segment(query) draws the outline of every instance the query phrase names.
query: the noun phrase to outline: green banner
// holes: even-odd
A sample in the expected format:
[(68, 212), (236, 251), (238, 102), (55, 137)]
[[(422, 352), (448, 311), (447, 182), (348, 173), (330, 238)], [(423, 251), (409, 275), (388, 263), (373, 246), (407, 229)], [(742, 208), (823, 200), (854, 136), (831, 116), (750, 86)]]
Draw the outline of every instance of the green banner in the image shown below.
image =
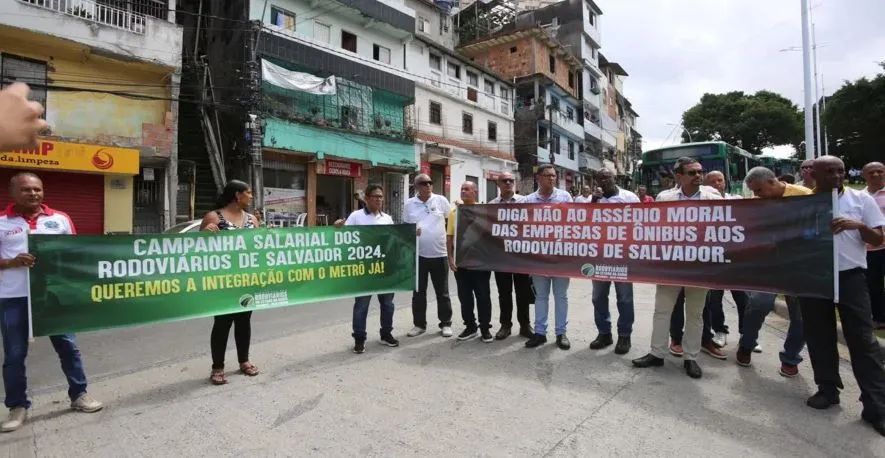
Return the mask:
[(245, 230), (211, 233), (99, 236), (30, 236), (29, 251), (39, 260), (30, 271), (30, 281), (34, 335), (41, 336), (211, 316), (241, 311), (266, 309), (333, 299), (416, 289), (416, 238), (414, 225), (360, 226)]

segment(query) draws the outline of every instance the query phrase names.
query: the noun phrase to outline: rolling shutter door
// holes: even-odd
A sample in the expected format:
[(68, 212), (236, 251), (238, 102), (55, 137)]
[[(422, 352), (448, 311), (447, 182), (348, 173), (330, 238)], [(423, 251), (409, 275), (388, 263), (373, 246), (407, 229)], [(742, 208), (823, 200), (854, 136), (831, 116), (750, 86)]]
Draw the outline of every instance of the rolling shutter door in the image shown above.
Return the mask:
[[(67, 213), (72, 219), (77, 230), (78, 234), (104, 234), (104, 175), (39, 171), (31, 171), (38, 175), (44, 183), (44, 202), (50, 207)], [(12, 203), (9, 193), (9, 181), (15, 174), (24, 170), (16, 169), (0, 168), (0, 200), (3, 204), (3, 208)]]

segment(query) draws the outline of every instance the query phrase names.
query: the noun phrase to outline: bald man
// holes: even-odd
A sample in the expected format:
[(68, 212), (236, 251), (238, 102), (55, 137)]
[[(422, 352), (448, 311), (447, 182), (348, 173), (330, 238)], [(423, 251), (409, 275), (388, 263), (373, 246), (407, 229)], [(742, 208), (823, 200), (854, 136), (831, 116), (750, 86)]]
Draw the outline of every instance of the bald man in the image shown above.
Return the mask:
[[(885, 245), (875, 246), (867, 245), (867, 278), (874, 324), (877, 329), (885, 329), (885, 291), (883, 291), (883, 283), (885, 283)], [(865, 165), (863, 169), (863, 176), (867, 186), (864, 192), (870, 195), (875, 201), (881, 212), (885, 215), (885, 165), (880, 162), (872, 162)]]
[(838, 212), (831, 223), (838, 259), (839, 301), (837, 305), (832, 299), (799, 298), (808, 350), (818, 391), (807, 400), (807, 405), (816, 409), (825, 409), (840, 403), (839, 391), (843, 386), (839, 373), (839, 356), (837, 348), (836, 308), (842, 323), (843, 332), (849, 351), (853, 372), (861, 392), (862, 416), (880, 435), (885, 436), (885, 369), (882, 364), (879, 343), (874, 335), (870, 300), (864, 273), (866, 266), (866, 243), (877, 247), (885, 241), (885, 218), (870, 195), (844, 186), (845, 168), (841, 160), (833, 156), (824, 156), (814, 161), (813, 176), (816, 186), (814, 192), (828, 194), (834, 190), (838, 190)]

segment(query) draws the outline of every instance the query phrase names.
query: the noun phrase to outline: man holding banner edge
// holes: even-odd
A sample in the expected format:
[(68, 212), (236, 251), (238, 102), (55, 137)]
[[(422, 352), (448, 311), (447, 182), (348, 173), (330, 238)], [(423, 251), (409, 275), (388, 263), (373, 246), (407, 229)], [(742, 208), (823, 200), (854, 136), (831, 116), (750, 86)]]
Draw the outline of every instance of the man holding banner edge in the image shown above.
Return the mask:
[[(10, 182), (10, 192), (14, 201), (0, 217), (0, 270), (4, 271), (0, 281), (0, 328), (3, 336), (4, 354), (3, 377), (6, 396), (5, 404), (10, 410), (9, 419), (0, 425), (0, 432), (15, 431), (25, 423), (31, 403), (27, 396), (27, 378), (25, 365), (31, 332), (28, 269), (38, 261), (28, 253), (28, 234), (59, 234), (76, 235), (76, 230), (69, 216), (43, 204), (43, 184), (37, 175), (25, 172), (15, 175)], [(58, 355), (69, 386), (68, 392), (72, 409), (90, 413), (100, 411), (104, 405), (87, 394), (87, 381), (79, 351), (73, 335), (50, 335), (50, 340)]]

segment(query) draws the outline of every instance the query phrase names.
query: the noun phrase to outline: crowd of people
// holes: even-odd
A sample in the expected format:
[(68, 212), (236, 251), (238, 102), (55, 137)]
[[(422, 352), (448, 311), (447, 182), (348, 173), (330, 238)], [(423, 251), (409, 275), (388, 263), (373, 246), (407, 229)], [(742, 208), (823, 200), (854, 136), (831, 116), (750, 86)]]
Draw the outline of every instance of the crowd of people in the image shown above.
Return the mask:
[[(796, 376), (806, 342), (818, 391), (806, 401), (811, 408), (825, 409), (840, 402), (839, 394), (843, 386), (838, 369), (836, 314), (838, 310), (863, 406), (862, 418), (885, 437), (885, 369), (874, 329), (885, 327), (885, 304), (883, 300), (883, 265), (885, 261), (885, 165), (874, 161), (861, 170), (868, 187), (860, 192), (844, 185), (845, 166), (837, 157), (825, 156), (801, 165), (802, 182), (789, 184), (764, 167), (750, 169), (744, 182), (756, 197), (772, 199), (838, 191), (838, 211), (831, 224), (838, 253), (839, 301), (787, 297), (790, 325), (781, 355), (781, 376)], [(423, 173), (414, 178), (415, 195), (405, 202), (404, 222), (416, 224), (418, 240), (418, 287), (411, 297), (413, 327), (406, 335), (413, 338), (427, 333), (428, 277), (435, 291), (439, 332), (444, 339), (454, 337), (452, 304), (449, 294), (449, 272), (454, 271), (463, 329), (455, 338), (464, 342), (478, 337), (486, 343), (509, 338), (513, 330), (513, 308), (516, 303), (516, 320), (527, 349), (547, 344), (550, 295), (554, 305), (554, 333), (557, 347), (566, 351), (572, 347), (567, 335), (570, 278), (495, 271), (501, 326), (492, 334), (491, 272), (458, 267), (454, 254), (456, 208), (445, 197), (432, 193), (432, 179)], [(42, 182), (32, 173), (23, 172), (14, 176), (9, 185), (13, 202), (0, 217), (0, 320), (5, 356), (3, 375), (9, 417), (0, 426), (5, 433), (22, 427), (30, 407), (25, 366), (28, 346), (27, 269), (37, 261), (27, 251), (28, 234), (77, 234), (69, 216), (44, 204)], [(631, 361), (638, 368), (663, 366), (668, 353), (683, 359), (686, 375), (701, 379), (703, 372), (697, 361), (700, 352), (725, 360), (728, 331), (722, 303), (725, 291), (701, 288), (657, 285), (649, 354)], [(537, 167), (537, 190), (524, 197), (515, 192), (515, 176), (504, 172), (497, 181), (500, 195), (489, 203), (494, 205), (587, 202), (605, 205), (655, 201), (641, 185), (635, 193), (617, 186), (613, 172), (604, 169), (596, 176), (597, 190), (586, 187), (578, 198), (556, 187), (558, 177), (554, 165), (546, 164)], [(635, 316), (632, 283), (593, 280), (592, 302), (597, 333), (589, 348), (600, 351), (613, 345), (616, 355), (629, 353)], [(36, 145), (38, 133), (47, 127), (39, 104), (27, 101), (28, 87), (15, 84), (0, 92), (0, 151)], [(260, 372), (249, 359), (251, 311), (215, 317), (210, 342), (212, 361), (211, 384), (226, 384), (224, 362), (229, 333), (233, 326), (240, 373), (252, 377)], [(741, 199), (726, 192), (725, 176), (719, 171), (705, 171), (697, 159), (680, 158), (674, 167), (676, 186), (658, 194), (656, 201)], [(750, 366), (752, 354), (760, 351), (757, 338), (766, 315), (773, 309), (777, 295), (769, 293), (730, 291), (738, 310), (739, 340), (735, 358), (738, 365)], [(215, 209), (203, 216), (202, 231), (246, 230), (260, 226), (260, 219), (248, 212), (253, 192), (247, 183), (236, 181), (227, 183)], [(67, 378), (72, 409), (88, 412), (100, 411), (104, 405), (87, 393), (86, 375), (73, 335), (50, 336)], [(384, 189), (372, 184), (364, 190), (363, 206), (335, 225), (393, 225), (393, 219), (383, 211)], [(368, 310), (371, 296), (355, 298), (352, 327), (355, 353), (366, 352)], [(393, 335), (393, 294), (377, 295), (381, 306), (380, 341), (388, 347), (400, 345)], [(477, 184), (467, 181), (460, 189), (461, 206), (477, 203)], [(610, 291), (614, 285), (618, 320), (613, 327), (610, 307)]]

